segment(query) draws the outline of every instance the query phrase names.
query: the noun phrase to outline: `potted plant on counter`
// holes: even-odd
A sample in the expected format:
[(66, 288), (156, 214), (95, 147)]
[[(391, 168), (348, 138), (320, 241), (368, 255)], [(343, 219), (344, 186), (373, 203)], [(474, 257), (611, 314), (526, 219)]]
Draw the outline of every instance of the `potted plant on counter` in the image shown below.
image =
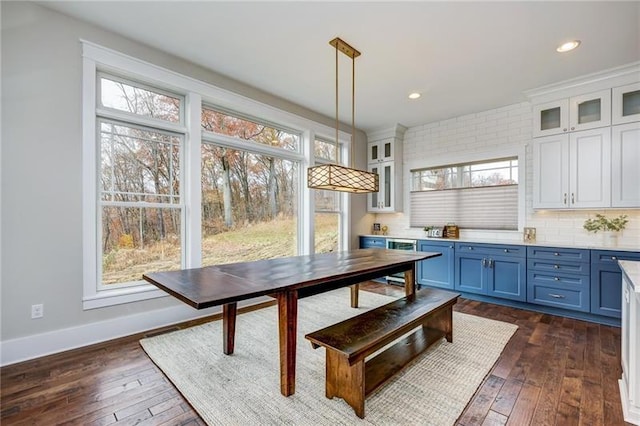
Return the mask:
[(607, 246), (617, 246), (617, 239), (619, 232), (625, 229), (626, 225), (628, 222), (627, 215), (622, 215), (610, 219), (601, 214), (596, 214), (595, 219), (587, 219), (584, 223), (583, 228), (589, 232), (597, 233), (599, 231), (603, 231), (604, 237), (604, 244)]

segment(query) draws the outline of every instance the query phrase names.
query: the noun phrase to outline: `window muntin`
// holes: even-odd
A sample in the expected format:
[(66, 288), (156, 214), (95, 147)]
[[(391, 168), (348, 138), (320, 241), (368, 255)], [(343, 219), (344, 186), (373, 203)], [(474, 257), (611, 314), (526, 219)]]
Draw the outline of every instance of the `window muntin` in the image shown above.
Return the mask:
[(298, 251), (298, 192), (299, 163), (282, 158), (219, 146), (206, 142), (201, 145), (202, 225), (202, 266), (297, 255)]
[(106, 120), (99, 120), (100, 131), (101, 175), (101, 200), (106, 201), (114, 201), (131, 202), (142, 201), (156, 203), (180, 203), (180, 157), (182, 137), (174, 134)]
[(478, 162), (413, 170), (411, 172), (412, 191), (426, 191), (506, 185), (518, 184), (518, 160), (516, 156), (512, 158), (489, 160)]
[(229, 136), (287, 150), (296, 152), (300, 151), (300, 135), (292, 131), (269, 124), (262, 123), (257, 120), (249, 119), (230, 113), (204, 106), (202, 109), (202, 114), (201, 121), (203, 130), (209, 132), (222, 135)]
[(116, 110), (130, 114), (173, 123), (183, 123), (183, 108), (184, 100), (181, 96), (173, 95), (158, 89), (111, 76), (100, 74), (98, 78), (98, 101), (100, 106)]

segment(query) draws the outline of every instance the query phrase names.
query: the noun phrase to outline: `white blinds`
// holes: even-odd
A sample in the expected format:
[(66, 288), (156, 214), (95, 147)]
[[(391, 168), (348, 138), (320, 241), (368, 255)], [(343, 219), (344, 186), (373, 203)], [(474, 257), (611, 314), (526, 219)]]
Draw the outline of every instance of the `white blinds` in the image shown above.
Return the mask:
[(518, 185), (507, 185), (431, 191), (419, 191), (411, 192), (410, 199), (410, 227), (441, 226), (453, 222), (461, 228), (509, 230), (517, 230), (518, 224)]

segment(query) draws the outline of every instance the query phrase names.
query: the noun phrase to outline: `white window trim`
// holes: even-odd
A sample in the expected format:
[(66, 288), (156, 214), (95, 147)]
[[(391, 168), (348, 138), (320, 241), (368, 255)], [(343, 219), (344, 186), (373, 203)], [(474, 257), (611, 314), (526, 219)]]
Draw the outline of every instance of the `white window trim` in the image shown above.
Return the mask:
[[(514, 144), (501, 147), (499, 149), (470, 153), (455, 153), (438, 156), (430, 157), (426, 160), (411, 160), (405, 163), (404, 176), (404, 182), (411, 182), (411, 170), (433, 168), (443, 164), (466, 163), (485, 160), (493, 158), (517, 157), (518, 161), (518, 231), (497, 231), (507, 233), (522, 232), (525, 224), (526, 183), (526, 144)], [(409, 211), (411, 185), (405, 185), (404, 194), (406, 202), (405, 209)]]
[[(81, 39), (83, 72), (82, 86), (83, 94), (82, 130), (83, 146), (82, 156), (83, 200), (83, 309), (92, 309), (168, 296), (166, 293), (143, 281), (115, 289), (98, 291), (98, 252), (99, 236), (97, 219), (98, 199), (97, 171), (99, 166), (96, 148), (97, 75), (98, 71), (143, 82), (185, 96), (185, 126), (167, 123), (167, 129), (186, 131), (183, 174), (184, 208), (184, 264), (187, 269), (201, 266), (201, 224), (200, 209), (191, 207), (201, 205), (200, 178), (200, 150), (203, 134), (200, 120), (202, 104), (206, 103), (242, 113), (298, 131), (302, 136), (302, 153), (290, 152), (300, 163), (299, 177), (301, 184), (298, 197), (302, 214), (298, 227), (300, 237), (298, 250), (302, 254), (313, 253), (313, 198), (306, 184), (306, 170), (313, 161), (313, 151), (309, 148), (315, 134), (327, 138), (335, 137), (335, 129), (232, 92)], [(348, 250), (350, 214), (350, 198), (344, 204), (343, 247)], [(344, 151), (349, 152), (350, 134), (340, 131), (339, 135)], [(120, 113), (110, 109), (102, 112), (115, 118)], [(278, 156), (283, 157), (283, 153), (279, 151)]]

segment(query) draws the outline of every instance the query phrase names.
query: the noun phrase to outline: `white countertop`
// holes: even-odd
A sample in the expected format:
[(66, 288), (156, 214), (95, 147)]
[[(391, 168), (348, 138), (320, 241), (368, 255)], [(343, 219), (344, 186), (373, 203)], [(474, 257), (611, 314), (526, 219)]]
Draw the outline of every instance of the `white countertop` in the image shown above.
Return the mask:
[(470, 243), (503, 244), (543, 247), (574, 248), (575, 249), (587, 249), (636, 252), (640, 252), (640, 246), (635, 247), (618, 245), (614, 247), (594, 245), (585, 245), (535, 241), (533, 242), (523, 242), (522, 240), (504, 239), (476, 238), (461, 238), (457, 239), (421, 237), (410, 236), (412, 237), (397, 235), (383, 235), (363, 234), (362, 237), (373, 237), (390, 238), (435, 241), (444, 241)]
[(640, 261), (632, 261), (622, 260), (618, 262), (624, 274), (628, 277), (630, 282), (636, 293), (640, 293)]

